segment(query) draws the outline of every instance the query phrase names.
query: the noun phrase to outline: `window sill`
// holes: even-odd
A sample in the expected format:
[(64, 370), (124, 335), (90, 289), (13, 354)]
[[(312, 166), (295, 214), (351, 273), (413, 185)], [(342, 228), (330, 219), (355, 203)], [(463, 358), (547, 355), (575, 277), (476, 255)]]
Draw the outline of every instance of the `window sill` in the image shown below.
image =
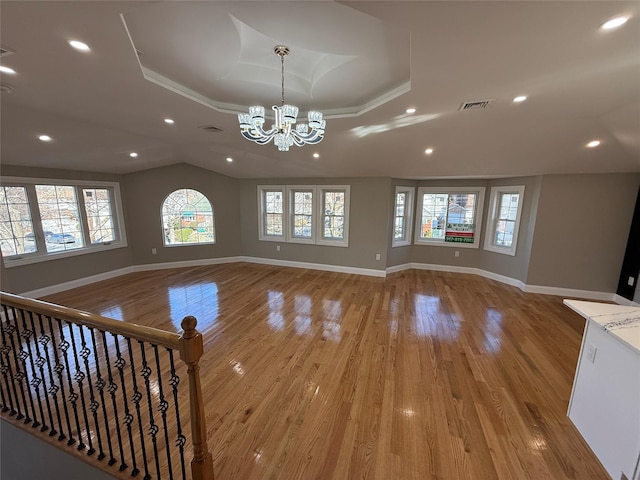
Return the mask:
[(103, 245), (92, 247), (88, 247), (72, 251), (68, 251), (38, 255), (30, 255), (20, 258), (3, 258), (5, 268), (11, 268), (26, 265), (44, 262), (83, 255), (102, 252), (115, 249), (124, 248), (129, 245), (125, 242), (121, 242), (119, 243), (112, 243), (108, 245)]

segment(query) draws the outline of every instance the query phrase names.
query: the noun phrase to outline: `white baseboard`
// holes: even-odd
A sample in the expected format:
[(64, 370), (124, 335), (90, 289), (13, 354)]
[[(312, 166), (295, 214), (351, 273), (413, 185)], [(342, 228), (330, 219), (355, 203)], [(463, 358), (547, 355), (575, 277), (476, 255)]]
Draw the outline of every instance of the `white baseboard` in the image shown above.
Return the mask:
[(246, 256), (248, 257), (242, 257), (244, 262), (287, 267), (308, 269), (350, 274), (379, 277), (386, 277), (386, 270), (381, 270), (369, 269), (363, 268), (313, 263), (282, 260), (268, 258), (252, 257)]
[(38, 298), (57, 293), (89, 284), (117, 277), (134, 272), (134, 267), (126, 267), (120, 269), (102, 273), (50, 286), (26, 292), (20, 293), (21, 296), (29, 298)]
[(439, 271), (477, 275), (516, 287), (525, 292), (602, 301), (613, 301), (622, 305), (640, 306), (640, 305), (613, 293), (534, 285), (528, 285), (517, 279), (476, 268), (447, 265), (415, 263), (409, 263), (393, 266), (383, 270), (283, 260), (245, 256), (228, 257), (137, 265), (95, 275), (51, 286), (22, 293), (20, 295), (30, 298), (38, 298), (93, 283), (113, 278), (133, 272), (180, 268), (219, 264), (242, 262), (343, 273), (384, 278), (389, 274), (411, 269)]
[(150, 271), (166, 269), (191, 267), (195, 267), (207, 265), (222, 264), (230, 263), (245, 262), (246, 257), (237, 256), (233, 257), (226, 257), (203, 259), (183, 261), (158, 263), (136, 265), (132, 267), (134, 272), (145, 271)]
[(615, 296), (614, 300), (617, 304), (627, 306), (631, 306), (640, 307), (640, 303), (635, 302), (631, 300), (629, 300), (619, 295), (615, 294)]
[(615, 301), (615, 293), (582, 290), (559, 287), (551, 287), (535, 285), (526, 285), (523, 291), (530, 293), (543, 294), (567, 297), (574, 297), (584, 299), (603, 301)]
[(386, 277), (385, 270), (380, 270), (302, 262), (286, 261), (274, 259), (244, 256), (236, 256), (234, 257), (227, 257), (171, 262), (136, 265), (98, 274), (55, 285), (21, 293), (21, 296), (29, 298), (38, 298), (109, 279), (134, 272), (149, 271), (177, 268), (194, 267), (208, 265), (243, 262), (288, 267), (309, 269), (360, 275), (380, 277)]
[(566, 297), (576, 297), (586, 299), (604, 301), (614, 301), (617, 303), (622, 303), (618, 300), (626, 300), (613, 293), (582, 290), (559, 287), (552, 287), (532, 285), (528, 285), (520, 280), (477, 268), (469, 267), (447, 265), (414, 263), (409, 263), (391, 267), (386, 270), (387, 274), (411, 269), (441, 271), (455, 273), (460, 273), (477, 275), (506, 284), (516, 287), (527, 293), (545, 294), (550, 295)]

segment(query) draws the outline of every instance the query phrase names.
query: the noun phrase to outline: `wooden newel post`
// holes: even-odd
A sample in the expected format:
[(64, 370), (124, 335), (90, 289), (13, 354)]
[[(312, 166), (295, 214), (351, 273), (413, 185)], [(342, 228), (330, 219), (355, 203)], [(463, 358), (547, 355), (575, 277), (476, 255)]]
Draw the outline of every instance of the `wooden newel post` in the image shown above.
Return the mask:
[(199, 372), (199, 360), (203, 352), (203, 344), (202, 335), (196, 330), (197, 320), (192, 316), (186, 316), (181, 323), (183, 333), (180, 339), (180, 357), (188, 366), (190, 408), (193, 449), (193, 458), (191, 462), (192, 480), (214, 480), (212, 455), (208, 448), (206, 424)]

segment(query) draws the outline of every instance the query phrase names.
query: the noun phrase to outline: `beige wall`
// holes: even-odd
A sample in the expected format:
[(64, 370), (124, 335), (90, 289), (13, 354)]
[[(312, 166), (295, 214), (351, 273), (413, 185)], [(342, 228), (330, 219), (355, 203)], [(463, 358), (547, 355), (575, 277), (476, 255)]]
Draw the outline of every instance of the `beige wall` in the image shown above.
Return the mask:
[(616, 292), (640, 180), (640, 174), (620, 174), (566, 175), (543, 176), (527, 279), (527, 284), (608, 292)]
[[(244, 255), (263, 258), (380, 270), (386, 269), (387, 239), (387, 222), (390, 214), (389, 199), (390, 178), (334, 178), (328, 179), (308, 178), (241, 180), (242, 244)], [(320, 246), (290, 243), (279, 243), (258, 240), (258, 215), (257, 186), (262, 184), (287, 185), (350, 185), (350, 210), (349, 247)], [(382, 260), (376, 261), (375, 256), (379, 252)], [(276, 252), (276, 244), (281, 246), (280, 252)]]
[[(483, 270), (518, 280), (522, 282), (526, 282), (528, 268), (533, 239), (534, 228), (540, 191), (541, 177), (521, 177), (517, 178), (495, 179), (487, 182), (486, 188), (485, 205), (483, 217), (483, 226), (481, 249), (478, 266)], [(487, 251), (483, 249), (487, 233), (487, 226), (490, 202), (491, 188), (498, 186), (517, 186), (521, 184), (525, 187), (520, 225), (515, 256)]]
[[(129, 218), (127, 226), (129, 242), (133, 250), (134, 265), (144, 264), (172, 262), (236, 256), (242, 254), (241, 246), (240, 227), (241, 215), (239, 205), (239, 180), (186, 164), (178, 164), (170, 166), (152, 169), (126, 175), (124, 179), (124, 184), (128, 193), (127, 207)], [(169, 194), (180, 188), (188, 188), (198, 190), (211, 201), (214, 212), (216, 243), (184, 247), (180, 246), (164, 247), (161, 214), (162, 203)], [(155, 247), (157, 254), (151, 253)]]
[[(405, 180), (382, 178), (235, 179), (186, 164), (179, 164), (122, 176), (22, 168), (3, 166), (3, 176), (22, 176), (117, 181), (121, 182), (129, 247), (10, 268), (1, 268), (2, 290), (20, 293), (137, 265), (241, 256), (369, 269), (383, 271), (388, 267), (410, 263), (477, 268), (535, 285), (607, 292), (615, 292), (640, 179), (640, 174), (557, 175), (486, 180)], [(276, 243), (258, 240), (257, 188), (259, 184), (305, 185), (310, 184), (347, 184), (351, 186), (350, 207), (350, 239), (348, 248), (285, 243), (280, 243), (281, 250), (276, 252)], [(478, 249), (416, 245), (391, 248), (395, 185), (416, 186), (438, 186), (486, 186), (481, 243)], [(160, 219), (162, 202), (167, 195), (178, 188), (193, 188), (202, 192), (213, 202), (217, 244), (184, 247), (163, 247)], [(491, 187), (499, 185), (525, 185), (523, 212), (516, 255), (512, 257), (483, 250)], [(381, 261), (374, 260), (377, 253), (381, 253)]]

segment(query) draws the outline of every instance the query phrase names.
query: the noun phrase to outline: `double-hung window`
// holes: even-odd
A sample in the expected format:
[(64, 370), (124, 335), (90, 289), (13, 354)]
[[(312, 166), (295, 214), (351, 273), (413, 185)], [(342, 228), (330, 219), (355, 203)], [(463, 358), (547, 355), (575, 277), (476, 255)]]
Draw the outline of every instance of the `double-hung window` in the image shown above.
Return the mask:
[(7, 177), (2, 179), (0, 191), (0, 242), (6, 267), (42, 261), (53, 257), (70, 256), (126, 246), (126, 240), (119, 187), (117, 183)]
[(259, 231), (259, 240), (285, 241), (285, 186), (273, 186), (258, 186)]
[(315, 237), (315, 217), (314, 213), (315, 197), (315, 186), (291, 186), (287, 187), (289, 203), (289, 230), (288, 241), (300, 243), (314, 243)]
[(321, 245), (348, 246), (349, 222), (349, 186), (318, 186), (319, 198), (320, 196), (319, 207), (320, 211), (318, 216), (321, 223), (321, 229), (316, 243)]
[(394, 213), (392, 247), (411, 245), (411, 236), (413, 213), (413, 205), (414, 187), (397, 186), (395, 190)]
[(490, 251), (514, 256), (515, 255), (525, 187), (523, 186), (501, 186), (497, 187), (492, 187), (490, 205), (488, 217), (488, 230), (485, 240), (484, 249)]
[(484, 197), (484, 188), (433, 188), (423, 187), (418, 189), (418, 198), (415, 239), (416, 244), (431, 245), (454, 246), (466, 248), (478, 248), (481, 229), (481, 220)]
[(301, 185), (277, 186), (267, 185), (258, 185), (259, 240), (339, 246), (348, 246), (349, 216), (349, 186)]

